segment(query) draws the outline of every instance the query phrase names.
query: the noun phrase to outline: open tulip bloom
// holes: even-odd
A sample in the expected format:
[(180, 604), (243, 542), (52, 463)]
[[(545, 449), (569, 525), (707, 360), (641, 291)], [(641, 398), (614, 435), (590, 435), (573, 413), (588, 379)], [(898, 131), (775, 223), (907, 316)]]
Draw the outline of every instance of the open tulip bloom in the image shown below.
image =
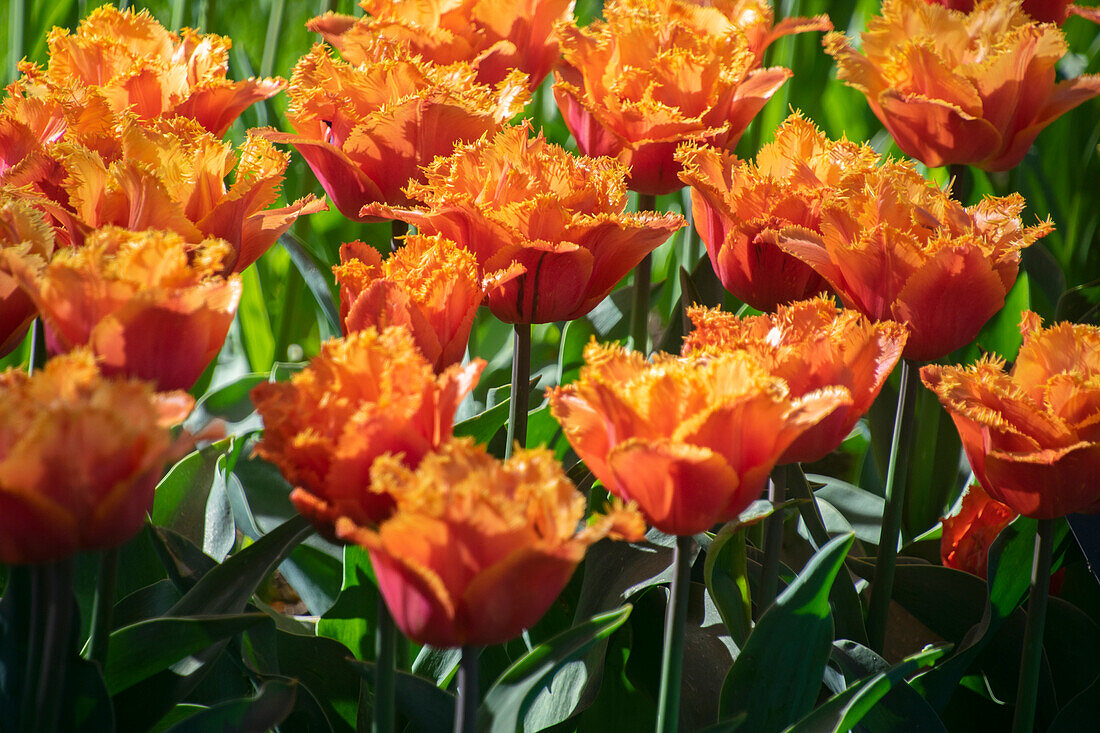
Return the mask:
[(903, 152), (927, 165), (970, 164), (989, 171), (1007, 170), (1017, 166), (1043, 128), (1076, 106), (1100, 94), (1100, 75), (1084, 75), (1056, 82), (1056, 65), (1069, 49), (1061, 32), (1055, 25), (1037, 23), (1022, 11), (1018, 0), (982, 0), (969, 15), (920, 0), (884, 0), (882, 14), (871, 19), (862, 37), (862, 53), (854, 49), (840, 33), (826, 36), (826, 51), (838, 60), (838, 78), (864, 93), (871, 107)]
[(360, 0), (359, 5), (368, 14), (358, 18), (330, 11), (309, 21), (306, 28), (318, 33), (350, 63), (359, 64), (371, 58), (374, 46), (380, 42), (407, 48), (427, 61), (444, 66), (457, 62), (466, 62), (476, 69), (479, 83), (494, 85), (505, 79), (512, 70), (519, 70), (528, 76), (528, 88), (533, 91), (541, 84), (559, 57), (556, 23), (572, 19), (573, 0), (452, 0), (448, 2), (415, 3), (398, 0)]
[(563, 26), (561, 43), (564, 60), (556, 72), (555, 95), (565, 121), (584, 155), (616, 157), (630, 169), (629, 188), (648, 195), (666, 194), (682, 187), (674, 154), (679, 143), (692, 139), (732, 151), (749, 123), (790, 76), (792, 71), (781, 67), (761, 68), (764, 52), (774, 39), (789, 34), (833, 28), (827, 17), (789, 18), (774, 27), (771, 5), (755, 0), (700, 4), (684, 0), (617, 0), (604, 7), (605, 21), (597, 20), (585, 27)]
[(506, 270), (518, 263), (525, 273), (499, 283), (488, 292), (488, 307), (500, 320), (518, 325), (576, 319), (590, 312), (632, 268), (686, 222), (678, 215), (626, 211), (625, 169), (610, 159), (573, 156), (539, 136), (529, 139), (527, 126), (516, 126), (474, 143), (458, 146), (449, 157), (438, 159), (425, 169), (425, 181), (410, 183), (406, 192), (423, 206), (406, 208), (375, 205), (364, 208), (364, 215), (398, 218), (416, 226), (424, 233), (443, 234), (474, 254), (483, 273)]

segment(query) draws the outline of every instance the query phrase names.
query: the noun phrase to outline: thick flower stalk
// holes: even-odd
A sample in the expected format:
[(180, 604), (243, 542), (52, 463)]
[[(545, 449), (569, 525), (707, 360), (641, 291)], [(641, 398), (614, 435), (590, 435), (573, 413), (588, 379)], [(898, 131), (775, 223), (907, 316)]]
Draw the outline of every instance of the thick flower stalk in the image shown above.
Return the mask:
[(92, 354), (82, 351), (52, 359), (32, 377), (20, 370), (10, 369), (0, 374), (0, 562), (8, 564), (42, 563), (66, 558), (78, 552), (111, 548), (123, 543), (139, 531), (152, 504), (154, 488), (173, 445), (169, 427), (185, 419), (193, 400), (184, 393), (156, 394), (147, 382), (105, 379), (99, 372)]
[[(42, 214), (26, 202), (8, 195), (6, 190), (0, 189), (0, 251), (12, 250), (22, 256), (35, 257), (44, 261), (50, 259), (55, 246), (53, 232)], [(8, 354), (20, 343), (37, 311), (33, 301), (10, 273), (0, 267), (0, 357)]]
[(944, 566), (964, 571), (984, 579), (987, 574), (988, 550), (1000, 532), (1019, 516), (1011, 508), (989, 496), (979, 483), (973, 482), (964, 492), (957, 512), (942, 519), (941, 559)]
[(965, 208), (906, 164), (889, 162), (873, 170), (845, 177), (822, 204), (819, 230), (791, 227), (772, 234), (782, 249), (813, 267), (848, 306), (875, 320), (892, 320), (904, 323), (910, 330), (903, 357), (914, 360), (934, 360), (971, 342), (989, 318), (1003, 307), (1005, 296), (1015, 282), (1020, 264), (1020, 251), (1054, 229), (1049, 221), (1025, 228), (1019, 216), (1026, 204), (1020, 196), (992, 197)]
[(695, 327), (685, 340), (682, 352), (687, 356), (717, 355), (733, 350), (749, 351), (770, 373), (785, 380), (791, 396), (796, 398), (833, 386), (845, 388), (852, 399), (850, 403), (839, 406), (820, 422), (806, 430), (789, 445), (778, 459), (779, 464), (817, 461), (839, 446), (876, 398), (887, 378), (901, 357), (907, 334), (904, 326), (889, 321), (871, 322), (856, 311), (837, 308), (830, 299), (822, 297), (779, 307), (775, 314), (741, 318), (721, 310), (696, 307), (687, 312)]
[(374, 327), (380, 330), (388, 326), (403, 325), (409, 330), (418, 348), (438, 373), (463, 359), (476, 312), (488, 290), (523, 271), (517, 266), (482, 278), (473, 254), (442, 236), (411, 235), (405, 238), (404, 245), (384, 261), (375, 248), (362, 242), (345, 243), (340, 250), (341, 264), (332, 269), (340, 286), (341, 313), (345, 334)]
[(23, 76), (17, 83), (31, 96), (54, 93), (82, 101), (83, 112), (93, 115), (102, 104), (115, 113), (130, 112), (145, 121), (161, 117), (183, 117), (192, 119), (220, 139), (240, 114), (252, 104), (272, 97), (285, 86), (285, 81), (279, 78), (232, 81), (227, 78), (230, 39), (185, 28), (178, 34), (169, 31), (147, 12), (120, 11), (108, 4), (91, 12), (81, 22), (75, 33), (56, 26), (48, 36), (49, 60), (45, 69), (26, 62), (19, 65)]
[(374, 526), (393, 511), (394, 501), (386, 492), (369, 490), (371, 464), (384, 453), (399, 454), (407, 465), (415, 467), (425, 456), (450, 440), (455, 412), (463, 397), (472, 390), (485, 363), (479, 359), (465, 366), (452, 366), (437, 376), (405, 328), (398, 326), (380, 330), (369, 328), (323, 344), (321, 354), (287, 383), (263, 383), (252, 390), (252, 399), (264, 421), (265, 433), (256, 450), (259, 455), (275, 464), (295, 488), (290, 497), (296, 508), (327, 536), (334, 538), (334, 523), (341, 516), (363, 526)]
[(826, 282), (808, 265), (780, 249), (761, 233), (793, 225), (816, 230), (820, 225), (822, 203), (846, 174), (874, 169), (879, 158), (869, 146), (830, 140), (810, 122), (795, 112), (776, 131), (774, 141), (761, 147), (755, 162), (740, 161), (731, 153), (697, 142), (679, 147), (675, 159), (684, 167), (678, 177), (691, 187), (693, 218), (720, 282), (737, 298), (761, 311), (773, 311), (780, 304), (807, 298), (830, 289)]
[(1039, 317), (1026, 312), (1020, 325), (1024, 340), (1011, 372), (1006, 373), (1002, 359), (987, 356), (971, 367), (925, 366), (921, 371), (922, 379), (952, 415), (976, 478), (991, 496), (1018, 513), (1038, 519), (1053, 519), (1073, 512), (1100, 513), (1100, 421), (1100, 327), (1061, 323), (1042, 329)]
[(360, 64), (373, 58), (374, 48), (379, 42), (402, 46), (426, 60), (439, 65), (466, 62), (475, 69), (479, 83), (494, 85), (504, 80), (511, 71), (518, 70), (527, 75), (529, 89), (534, 90), (541, 84), (559, 57), (557, 23), (572, 20), (573, 0), (439, 0), (423, 3), (403, 2), (399, 0), (360, 0), (359, 4), (367, 14), (359, 18), (330, 12), (309, 21), (306, 28), (318, 33), (350, 63)]
[(396, 511), (376, 528), (360, 525), (346, 516), (336, 521), (337, 536), (368, 548), (381, 592), (400, 630), (414, 642), (441, 647), (482, 646), (505, 643), (536, 623), (562, 591), (589, 545), (605, 537), (636, 541), (644, 537), (645, 525), (636, 511), (617, 506), (584, 525), (586, 500), (568, 479), (553, 454), (546, 450), (520, 450), (504, 463), (468, 438), (455, 440), (426, 455), (415, 470), (394, 454), (378, 458), (371, 470), (370, 490), (394, 497)]
[(365, 214), (403, 219), (426, 233), (443, 234), (474, 254), (484, 274), (506, 269), (517, 262), (526, 273), (497, 285), (488, 292), (488, 306), (497, 317), (508, 323), (527, 324), (576, 319), (590, 312), (640, 260), (685, 224), (683, 218), (674, 214), (657, 215), (651, 212), (626, 213), (625, 170), (613, 160), (576, 157), (541, 137), (529, 138), (527, 126), (516, 126), (474, 143), (458, 146), (452, 155), (437, 160), (425, 170), (425, 181), (408, 184), (407, 193), (424, 205), (410, 208), (371, 206), (364, 210)]
[(782, 67), (761, 68), (764, 51), (771, 42), (782, 35), (833, 28), (827, 17), (790, 18), (776, 26), (770, 4), (756, 0), (739, 0), (705, 5), (687, 0), (622, 0), (606, 5), (603, 17), (584, 28), (563, 25), (561, 45), (564, 61), (556, 71), (555, 96), (567, 125), (584, 155), (616, 157), (630, 169), (630, 189), (646, 194), (665, 194), (680, 188), (679, 167), (673, 156), (678, 143), (693, 140), (731, 151), (752, 119), (792, 74)]
[(376, 202), (401, 206), (411, 202), (402, 191), (410, 181), (423, 181), (421, 170), (439, 156), (449, 155), (456, 143), (472, 141), (498, 130), (523, 109), (529, 97), (523, 73), (514, 71), (494, 86), (478, 83), (475, 70), (464, 62), (443, 66), (432, 64), (403, 47), (389, 47), (380, 43), (373, 46), (370, 57), (356, 65), (332, 58), (324, 45), (317, 45), (295, 65), (289, 92), (291, 101), (287, 116), (295, 134), (265, 130), (260, 133), (272, 141), (292, 144), (305, 159), (330, 198), (344, 215), (353, 220), (377, 220), (359, 213), (365, 205)]
[(98, 357), (102, 373), (150, 380), (161, 390), (190, 388), (221, 349), (241, 296), (241, 284), (237, 276), (222, 277), (223, 261), (230, 249), (226, 242), (211, 239), (192, 246), (175, 233), (156, 230), (133, 232), (112, 226), (91, 233), (81, 248), (58, 248), (49, 261), (33, 253), (10, 250), (3, 252), (5, 266), (33, 300), (46, 325), (47, 345), (56, 354), (87, 346)]
[(838, 78), (865, 94), (872, 109), (900, 147), (908, 155), (930, 166), (969, 164), (990, 171), (1010, 170), (1020, 162), (1041, 130), (1063, 114), (1100, 93), (1100, 75), (1082, 75), (1073, 79), (1056, 82), (1056, 65), (1068, 50), (1063, 34), (1056, 25), (1037, 23), (1020, 10), (1019, 0), (982, 0), (969, 15), (920, 0), (885, 0), (881, 15), (871, 19), (862, 37), (862, 50), (857, 52), (843, 35), (834, 32), (825, 38), (826, 49), (838, 62)]
[(567, 440), (586, 465), (611, 493), (637, 503), (650, 524), (669, 534), (694, 535), (735, 517), (759, 496), (774, 465), (797, 438), (835, 410), (853, 403), (847, 388), (833, 385), (794, 397), (785, 380), (774, 374), (753, 353), (742, 350), (699, 354), (686, 358), (657, 353), (650, 362), (637, 353), (592, 342), (585, 348), (585, 363), (578, 382), (549, 391), (550, 412), (562, 425)]

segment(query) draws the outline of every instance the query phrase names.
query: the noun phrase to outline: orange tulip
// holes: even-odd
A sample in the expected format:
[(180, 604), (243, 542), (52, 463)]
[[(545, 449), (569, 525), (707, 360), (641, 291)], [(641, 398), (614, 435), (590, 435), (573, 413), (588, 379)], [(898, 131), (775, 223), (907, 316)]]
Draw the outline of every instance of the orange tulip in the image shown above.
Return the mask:
[(544, 450), (520, 450), (503, 464), (469, 439), (457, 439), (426, 455), (414, 471), (393, 454), (380, 457), (371, 469), (371, 492), (384, 492), (396, 500), (396, 512), (373, 530), (343, 516), (336, 522), (338, 536), (368, 548), (380, 590), (400, 630), (414, 642), (440, 647), (485, 646), (506, 642), (537, 622), (564, 588), (589, 545), (605, 537), (638, 541), (644, 536), (645, 527), (638, 513), (618, 507), (577, 531), (585, 516), (585, 497), (576, 490), (551, 452)]
[(402, 190), (412, 180), (422, 180), (421, 168), (437, 157), (449, 155), (457, 142), (471, 141), (499, 130), (524, 107), (529, 97), (524, 74), (515, 71), (494, 87), (477, 83), (473, 67), (460, 63), (444, 66), (433, 65), (401, 47), (374, 46), (374, 55), (357, 66), (331, 58), (325, 46), (317, 45), (296, 64), (289, 89), (291, 104), (286, 115), (297, 134), (265, 130), (258, 133), (273, 141), (293, 144), (306, 161), (328, 195), (344, 215), (353, 220), (375, 220), (360, 214), (361, 207), (374, 201), (403, 206), (410, 202)]
[(879, 160), (872, 148), (843, 141), (834, 143), (796, 112), (777, 129), (774, 141), (761, 147), (755, 164), (738, 161), (732, 154), (697, 142), (679, 147), (675, 159), (684, 167), (678, 177), (691, 187), (693, 217), (719, 280), (737, 298), (761, 311), (772, 311), (780, 304), (803, 299), (828, 290), (828, 284), (809, 266), (759, 236), (762, 232), (792, 226), (816, 229), (820, 226), (820, 208), (829, 191), (850, 172), (871, 170)]
[(687, 358), (657, 353), (650, 364), (639, 354), (592, 342), (585, 348), (585, 364), (577, 382), (548, 392), (551, 413), (562, 425), (567, 440), (594, 475), (615, 495), (637, 503), (650, 524), (669, 534), (692, 535), (709, 529), (717, 523), (731, 520), (758, 498), (776, 462), (798, 437), (838, 408), (853, 403), (846, 387), (829, 386), (795, 397), (783, 379), (773, 374), (753, 353), (745, 351), (710, 352)]
[(969, 164), (991, 171), (1009, 170), (1019, 163), (1040, 131), (1061, 115), (1100, 93), (1100, 75), (1086, 75), (1056, 83), (1056, 65), (1068, 48), (1057, 26), (1036, 23), (1021, 11), (1019, 2), (983, 2), (969, 16), (920, 0), (884, 0), (882, 15), (872, 18), (862, 36), (862, 53), (855, 50), (841, 34), (833, 33), (825, 38), (827, 52), (838, 61), (838, 78), (865, 94), (873, 111), (906, 154), (930, 166)]
[[(42, 214), (24, 201), (9, 196), (6, 191), (0, 189), (0, 251), (10, 249), (26, 256), (48, 260), (54, 249), (54, 237)], [(0, 356), (7, 355), (21, 342), (31, 321), (37, 313), (34, 303), (9, 273), (0, 268)]]
[(512, 70), (518, 69), (528, 76), (528, 88), (532, 91), (541, 84), (560, 56), (555, 23), (572, 19), (573, 0), (437, 0), (425, 3), (413, 3), (396, 0), (360, 0), (359, 4), (368, 15), (359, 18), (328, 12), (307, 22), (307, 29), (318, 33), (353, 65), (373, 58), (373, 46), (380, 41), (403, 46), (430, 62), (441, 65), (466, 62), (476, 69), (478, 82), (492, 85), (504, 80)]
[(107, 380), (98, 373), (94, 358), (86, 350), (54, 358), (32, 377), (22, 371), (10, 369), (0, 374), (0, 562), (8, 564), (40, 563), (63, 559), (79, 552), (117, 547), (139, 531), (152, 504), (154, 488), (173, 443), (168, 427), (181, 421), (191, 409), (192, 399), (184, 393), (155, 394), (149, 384), (133, 380)]
[[(64, 186), (67, 199), (59, 202), (72, 210), (70, 238), (78, 244), (87, 230), (112, 224), (136, 231), (151, 228), (173, 230), (193, 244), (210, 237), (221, 238), (233, 245), (222, 262), (227, 272), (241, 272), (263, 254), (299, 216), (327, 209), (325, 203), (310, 195), (282, 208), (266, 209), (277, 197), (290, 156), (276, 150), (270, 142), (250, 135), (240, 149), (237, 162), (231, 145), (218, 140), (189, 119), (157, 120), (142, 125), (132, 118), (122, 118), (112, 131), (116, 136), (117, 152), (109, 157), (77, 143), (60, 142), (53, 151), (66, 175)], [(236, 164), (235, 181), (227, 187), (224, 180)]]
[(983, 578), (987, 575), (988, 550), (1000, 532), (1018, 516), (1012, 509), (989, 496), (979, 483), (974, 482), (965, 490), (958, 513), (942, 518), (941, 557), (944, 566), (964, 571)]
[(759, 0), (728, 0), (711, 4), (686, 0), (620, 0), (604, 6), (605, 21), (596, 20), (584, 28), (563, 25), (561, 43), (564, 62), (556, 71), (555, 98), (582, 154), (616, 157), (630, 168), (630, 189), (647, 194), (665, 194), (682, 187), (673, 153), (680, 142), (693, 140), (731, 151), (752, 119), (792, 73), (783, 67), (761, 68), (764, 51), (775, 38), (794, 33), (833, 28), (827, 17), (791, 18), (774, 27), (771, 6)]
[(1021, 196), (988, 197), (977, 205), (965, 208), (906, 164), (888, 162), (879, 168), (846, 177), (822, 204), (820, 230), (791, 227), (763, 235), (771, 237), (782, 249), (812, 266), (848, 306), (875, 320), (892, 320), (905, 323), (910, 331), (903, 356), (916, 360), (936, 359), (971, 342), (988, 319), (1000, 310), (1017, 276), (1021, 250), (1054, 229), (1048, 221), (1024, 228), (1019, 216), (1025, 204)]
[(952, 415), (975, 476), (991, 496), (1020, 514), (1039, 519), (1057, 518), (1073, 512), (1100, 513), (1100, 365), (1100, 327), (1062, 323), (1043, 329), (1037, 315), (1025, 312), (1021, 325), (1024, 340), (1011, 373), (1005, 373), (1003, 360), (987, 356), (971, 367), (925, 366), (921, 371), (922, 379)]
[(227, 79), (230, 39), (185, 28), (178, 35), (167, 30), (146, 11), (120, 11), (106, 4), (87, 15), (75, 34), (57, 26), (48, 34), (49, 62), (45, 69), (24, 62), (20, 67), (23, 77), (17, 84), (46, 88), (72, 98), (75, 90), (84, 90), (92, 107), (104, 102), (114, 113), (130, 112), (143, 120), (178, 116), (192, 119), (220, 139), (245, 108), (276, 95), (286, 84), (278, 78), (231, 81)]
[(255, 452), (275, 464), (295, 488), (290, 497), (297, 509), (328, 537), (335, 538), (333, 527), (337, 517), (347, 517), (358, 525), (375, 525), (393, 510), (394, 501), (386, 492), (369, 489), (371, 464), (381, 455), (393, 452), (411, 467), (450, 438), (454, 414), (463, 397), (473, 388), (486, 362), (477, 360), (463, 367), (453, 365), (437, 377), (405, 328), (397, 326), (380, 331), (369, 328), (323, 344), (320, 356), (287, 383), (266, 383), (253, 388), (252, 399), (264, 421), (265, 433)]
[(476, 312), (489, 289), (523, 271), (519, 267), (484, 278), (479, 277), (477, 263), (473, 255), (442, 236), (414, 236), (406, 236), (404, 245), (384, 262), (376, 249), (361, 242), (346, 243), (340, 248), (341, 265), (332, 268), (341, 287), (341, 313), (345, 333), (362, 330), (368, 327), (383, 328), (392, 324), (408, 327), (419, 350), (432, 364), (437, 373), (463, 359)]
[(47, 342), (52, 352), (66, 352), (85, 345), (97, 355), (104, 375), (123, 375), (152, 381), (161, 389), (189, 389), (221, 349), (242, 293), (239, 278), (222, 278), (223, 260), (229, 250), (227, 243), (213, 239), (191, 246), (175, 233), (154, 230), (135, 232), (107, 226), (88, 236), (83, 247), (57, 249), (49, 263), (32, 254), (10, 250), (3, 252), (8, 269), (33, 300), (47, 325)]
[(608, 159), (577, 158), (539, 136), (529, 140), (526, 125), (509, 128), (490, 139), (458, 146), (450, 157), (438, 159), (425, 170), (426, 181), (410, 183), (406, 192), (426, 206), (403, 208), (375, 205), (364, 208), (364, 214), (401, 219), (417, 226), (422, 232), (443, 234), (474, 254), (483, 273), (505, 270), (517, 262), (526, 274), (497, 284), (489, 293), (489, 307), (498, 318), (509, 323), (540, 323), (574, 319), (589, 313), (635, 265), (685, 223), (682, 217), (674, 214), (624, 213), (627, 200), (623, 167)]
[(716, 309), (692, 308), (687, 312), (696, 329), (684, 340), (684, 355), (720, 354), (732, 350), (748, 350), (772, 374), (785, 380), (792, 397), (799, 397), (830, 386), (844, 387), (852, 398), (850, 404), (839, 406), (824, 419), (801, 434), (781, 455), (777, 463), (807, 462), (819, 460), (838, 447), (873, 402), (901, 355), (907, 336), (904, 326), (889, 321), (870, 322), (854, 311), (837, 308), (829, 298), (822, 297), (779, 307), (775, 314), (743, 318)]

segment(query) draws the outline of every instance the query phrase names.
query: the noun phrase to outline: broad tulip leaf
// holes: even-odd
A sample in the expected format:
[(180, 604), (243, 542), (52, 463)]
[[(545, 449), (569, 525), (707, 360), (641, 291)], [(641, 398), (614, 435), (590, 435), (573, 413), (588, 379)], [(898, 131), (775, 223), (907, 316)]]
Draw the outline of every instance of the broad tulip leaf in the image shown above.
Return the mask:
[(1097, 722), (1100, 718), (1100, 676), (1099, 674), (1090, 686), (1068, 701), (1060, 710), (1047, 730), (1047, 733), (1078, 733), (1095, 728)]
[(578, 377), (580, 369), (584, 364), (583, 352), (585, 347), (597, 332), (587, 318), (580, 318), (567, 323), (562, 333), (558, 361), (557, 384), (564, 385), (574, 382)]
[(880, 542), (881, 525), (885, 502), (881, 497), (849, 483), (831, 477), (815, 474), (807, 474), (806, 479), (813, 485), (821, 485), (813, 491), (818, 500), (823, 500), (836, 509), (843, 515), (860, 541), (876, 545)]
[(795, 579), (764, 614), (751, 633), (724, 682), (719, 707), (720, 719), (727, 719), (746, 712), (754, 730), (763, 733), (782, 730), (811, 711), (819, 693), (832, 639), (833, 627), (829, 603), (829, 592), (854, 538), (851, 534), (833, 539), (814, 555)]
[(254, 696), (220, 703), (189, 717), (167, 729), (169, 733), (203, 733), (214, 730), (260, 731), (269, 730), (283, 722), (293, 709), (297, 693), (297, 684), (293, 681), (269, 680), (264, 682)]
[[(882, 706), (888, 693), (896, 687), (905, 684), (905, 679), (918, 670), (931, 665), (946, 652), (944, 646), (924, 650), (907, 658), (899, 664), (854, 683), (787, 729), (788, 733), (846, 733), (862, 720), (876, 705)], [(920, 727), (922, 731), (931, 729)]]
[(501, 401), (485, 410), (479, 414), (455, 424), (453, 433), (457, 437), (472, 437), (477, 443), (487, 444), (505, 424), (508, 418), (509, 412), (510, 397), (505, 396)]
[(324, 318), (319, 323), (322, 333), (322, 340), (340, 335), (342, 331), (339, 309), (329, 284), (331, 276), (323, 271), (306, 249), (303, 242), (292, 232), (288, 232), (279, 238), (279, 243), (285, 249), (316, 301)]
[(259, 270), (255, 267), (249, 267), (241, 274), (242, 290), (238, 311), (241, 339), (251, 370), (255, 372), (262, 372), (270, 369), (275, 357), (275, 337), (269, 315), (264, 300), (263, 288), (260, 277)]
[[(616, 610), (598, 615), (535, 646), (532, 650), (509, 667), (494, 683), (486, 694), (479, 711), (479, 729), (487, 731), (514, 731), (524, 726), (526, 715), (532, 703), (542, 689), (560, 669), (572, 662), (579, 661), (596, 642), (609, 636), (625, 622), (633, 608), (628, 604)], [(531, 721), (532, 728), (539, 728), (536, 721)]]
[(741, 648), (751, 632), (751, 603), (747, 572), (744, 536), (740, 528), (731, 523), (723, 527), (708, 549), (704, 567), (704, 576), (707, 589), (735, 643)]
[(350, 545), (344, 548), (344, 576), (343, 587), (336, 601), (319, 620), (317, 626), (318, 635), (336, 640), (345, 646), (360, 660), (374, 660), (374, 634), (379, 593), (372, 579), (370, 564), (366, 551), (356, 546)]
[[(395, 706), (413, 725), (415, 729), (426, 731), (450, 731), (454, 725), (455, 696), (437, 686), (430, 680), (398, 670), (395, 675)], [(351, 663), (367, 683), (373, 687), (375, 679), (375, 664), (371, 662), (351, 661)]]
[(224, 559), (231, 549), (235, 538), (232, 518), (226, 494), (225, 481), (230, 457), (235, 455), (234, 439), (230, 437), (190, 454), (174, 465), (156, 487), (151, 517), (154, 525), (171, 529), (182, 535), (217, 560)]

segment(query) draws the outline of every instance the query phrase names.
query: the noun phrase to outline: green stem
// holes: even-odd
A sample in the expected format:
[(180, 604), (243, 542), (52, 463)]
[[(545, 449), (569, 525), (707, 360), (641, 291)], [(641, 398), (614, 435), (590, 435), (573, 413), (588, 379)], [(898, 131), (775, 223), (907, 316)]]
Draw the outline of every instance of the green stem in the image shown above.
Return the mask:
[(477, 716), (479, 704), (478, 660), (479, 648), (471, 646), (462, 646), (460, 664), (457, 674), (457, 690), (456, 709), (454, 719), (454, 733), (473, 733), (477, 728)]
[(119, 552), (117, 547), (102, 551), (91, 622), (91, 635), (89, 640), (88, 659), (98, 662), (102, 668), (105, 663), (112, 623), (115, 592), (119, 561)]
[(776, 507), (786, 500), (787, 466), (778, 466), (774, 468), (768, 485), (768, 497), (773, 506), (773, 511), (765, 521), (765, 539), (761, 591), (759, 610), (761, 614), (772, 605), (778, 593), (778, 580), (784, 521), (783, 510)]
[(392, 733), (395, 729), (395, 659), (397, 630), (392, 616), (381, 595), (378, 598), (375, 657), (376, 673), (374, 696), (374, 715), (372, 729), (373, 733)]
[[(652, 271), (652, 258), (648, 253), (637, 266), (634, 271), (634, 290), (631, 314), (631, 333), (634, 351), (644, 354), (648, 354), (648, 325)], [(656, 206), (656, 196), (649, 194), (638, 194), (638, 211), (654, 211)]]
[(683, 646), (689, 595), (693, 538), (687, 535), (677, 537), (673, 552), (673, 568), (669, 604), (666, 612), (656, 727), (657, 733), (674, 733), (678, 730), (683, 659)]
[(48, 358), (44, 328), (44, 324), (41, 318), (35, 318), (31, 326), (31, 333), (30, 350), (28, 360), (28, 374), (33, 375), (36, 368), (44, 366)]
[(1054, 519), (1038, 520), (1038, 531), (1036, 537), (1031, 576), (1030, 593), (1017, 694), (1017, 700), (1012, 729), (1013, 733), (1029, 733), (1033, 731), (1043, 650), (1043, 635), (1048, 601), (1054, 538)]
[(509, 416), (507, 436), (506, 457), (512, 456), (516, 442), (521, 449), (526, 447), (527, 426), (529, 399), (531, 348), (531, 325), (516, 323), (514, 327), (514, 341)]
[(72, 588), (73, 573), (72, 558), (59, 561), (27, 566), (30, 581), (31, 619), (25, 680), (22, 718), (23, 730), (50, 733), (58, 729), (61, 707), (57, 702), (58, 696), (65, 687), (69, 659), (72, 652), (73, 595)]
[(901, 364), (899, 392), (885, 485), (885, 509), (874, 575), (872, 583), (867, 625), (868, 636), (872, 650), (881, 653), (884, 645), (887, 620), (890, 605), (904, 502), (908, 451), (913, 423), (912, 416), (918, 381), (911, 372), (915, 369), (910, 360), (903, 360)]
[(401, 221), (396, 219), (391, 221), (391, 231), (390, 246), (391, 252), (397, 252), (404, 244), (404, 240), (400, 239), (409, 233), (409, 226), (407, 222)]

